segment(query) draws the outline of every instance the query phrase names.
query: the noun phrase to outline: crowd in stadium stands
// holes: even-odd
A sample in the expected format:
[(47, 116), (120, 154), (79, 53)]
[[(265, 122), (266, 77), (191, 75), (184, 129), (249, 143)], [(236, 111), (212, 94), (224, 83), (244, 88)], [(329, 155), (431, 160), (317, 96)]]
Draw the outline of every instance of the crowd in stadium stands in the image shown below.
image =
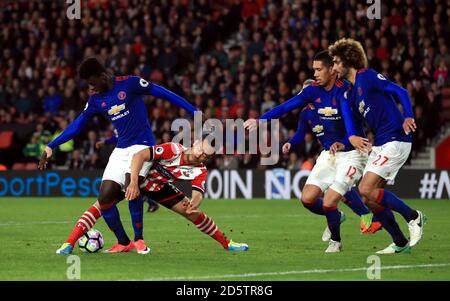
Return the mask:
[[(83, 109), (88, 97), (88, 85), (77, 78), (77, 67), (84, 57), (97, 55), (115, 75), (137, 75), (168, 88), (191, 102), (208, 116), (221, 119), (233, 118), (255, 118), (298, 93), (304, 81), (312, 76), (312, 57), (340, 37), (351, 37), (361, 41), (367, 53), (369, 65), (408, 90), (413, 104), (418, 130), (414, 135), (413, 154), (425, 146), (441, 127), (441, 89), (449, 84), (448, 69), (450, 65), (449, 42), (450, 1), (389, 0), (389, 9), (383, 6), (381, 20), (368, 20), (365, 1), (244, 0), (240, 1), (176, 0), (167, 1), (129, 0), (112, 1), (87, 0), (81, 11), (81, 20), (68, 20), (64, 1), (8, 1), (0, 5), (0, 132), (12, 131), (13, 135), (2, 139), (0, 146), (0, 165), (33, 168), (45, 145), (60, 133)], [(97, 148), (95, 143), (112, 137), (113, 130), (106, 118), (100, 116), (91, 120), (80, 135), (59, 147), (52, 162), (53, 168), (95, 169), (104, 167), (114, 146), (110, 143)], [(168, 101), (145, 97), (149, 117), (158, 143), (171, 141), (171, 121), (178, 117), (191, 118), (186, 112), (171, 105)], [(321, 147), (309, 133), (304, 143), (282, 158), (276, 166), (292, 169), (311, 168)], [(247, 168), (267, 168), (259, 165), (259, 157), (252, 155), (224, 155), (211, 160), (210, 166), (224, 169)], [(281, 144), (297, 130), (298, 109), (281, 119)]]

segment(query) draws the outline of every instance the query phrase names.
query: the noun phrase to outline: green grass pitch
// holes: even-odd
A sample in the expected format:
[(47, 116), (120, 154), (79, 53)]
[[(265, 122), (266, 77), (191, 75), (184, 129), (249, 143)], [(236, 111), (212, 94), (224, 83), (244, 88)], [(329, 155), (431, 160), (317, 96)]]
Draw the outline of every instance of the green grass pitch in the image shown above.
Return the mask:
[[(135, 253), (113, 254), (84, 254), (76, 246), (74, 254), (80, 256), (81, 266), (81, 280), (303, 280), (368, 280), (366, 268), (373, 263), (367, 263), (367, 257), (391, 243), (385, 230), (369, 236), (359, 234), (359, 219), (343, 203), (339, 206), (347, 215), (347, 220), (342, 226), (343, 252), (336, 254), (324, 254), (327, 244), (320, 241), (325, 225), (324, 218), (311, 214), (295, 200), (206, 200), (202, 204), (203, 211), (214, 219), (224, 233), (235, 241), (249, 243), (249, 252), (230, 252), (223, 250), (219, 244), (198, 230), (185, 219), (162, 207), (156, 213), (145, 213), (144, 237), (153, 250), (150, 254), (143, 256)], [(0, 198), (0, 280), (67, 280), (67, 257), (55, 254), (55, 250), (65, 241), (78, 218), (95, 199), (69, 198), (4, 198)], [(423, 238), (410, 254), (381, 255), (381, 280), (450, 280), (450, 200), (407, 200), (408, 204), (425, 212), (428, 219)], [(94, 227), (103, 233), (107, 247), (116, 241), (101, 218)], [(128, 233), (133, 234), (127, 204), (123, 201), (119, 207), (124, 224)], [(397, 220), (406, 234), (407, 230), (405, 221), (396, 213)]]

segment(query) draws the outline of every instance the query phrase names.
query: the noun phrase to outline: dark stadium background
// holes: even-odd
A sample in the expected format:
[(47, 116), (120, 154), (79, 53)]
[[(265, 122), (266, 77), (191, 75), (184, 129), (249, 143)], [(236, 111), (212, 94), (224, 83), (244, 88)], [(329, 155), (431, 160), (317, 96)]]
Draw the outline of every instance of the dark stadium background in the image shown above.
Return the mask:
[[(314, 54), (341, 37), (351, 37), (361, 41), (366, 50), (370, 66), (407, 89), (413, 104), (418, 130), (414, 135), (413, 151), (409, 163), (413, 167), (434, 168), (437, 159), (430, 157), (430, 147), (438, 146), (447, 133), (450, 112), (449, 65), (450, 1), (420, 1), (408, 0), (382, 1), (382, 19), (367, 19), (365, 1), (226, 1), (188, 0), (172, 1), (126, 0), (114, 1), (91, 0), (82, 2), (81, 20), (69, 20), (66, 15), (67, 4), (63, 1), (0, 1), (0, 163), (2, 169), (35, 169), (38, 157), (47, 143), (64, 129), (84, 107), (88, 97), (87, 85), (77, 78), (77, 67), (84, 57), (97, 55), (115, 75), (134, 74), (159, 84), (179, 94), (204, 111), (207, 116), (221, 119), (257, 117), (269, 109), (297, 94), (304, 80), (312, 77), (311, 60)], [(58, 149), (51, 163), (53, 169), (103, 169), (114, 144), (96, 150), (94, 142), (112, 137), (112, 129), (105, 118), (97, 117), (91, 120), (80, 136)], [(157, 143), (171, 141), (170, 123), (176, 117), (192, 118), (181, 109), (172, 107), (169, 102), (149, 97), (145, 100)], [(321, 148), (311, 136), (291, 154), (284, 156), (276, 166), (294, 170), (311, 167)], [(220, 169), (252, 168), (265, 169), (255, 155), (217, 156), (208, 166)], [(282, 118), (281, 144), (296, 130), (298, 112), (294, 111)], [(448, 162), (441, 157), (440, 168), (448, 167)], [(448, 140), (443, 152), (448, 149)]]

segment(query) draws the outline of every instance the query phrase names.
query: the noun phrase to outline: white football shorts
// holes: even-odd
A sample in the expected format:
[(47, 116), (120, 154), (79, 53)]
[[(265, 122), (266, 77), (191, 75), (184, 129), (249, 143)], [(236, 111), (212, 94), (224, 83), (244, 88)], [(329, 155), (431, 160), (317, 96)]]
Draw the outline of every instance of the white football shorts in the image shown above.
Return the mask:
[[(102, 181), (106, 180), (110, 180), (115, 182), (121, 185), (122, 189), (124, 189), (125, 181), (125, 174), (130, 173), (131, 167), (131, 162), (134, 154), (146, 148), (150, 147), (146, 145), (134, 145), (127, 148), (115, 148), (111, 154), (107, 165), (105, 169), (103, 174)], [(153, 162), (144, 162), (143, 166), (139, 173), (140, 176), (146, 176)]]
[(364, 174), (368, 172), (372, 172), (387, 180), (389, 184), (393, 184), (394, 181), (397, 174), (400, 169), (404, 164), (408, 158), (411, 151), (412, 143), (408, 142), (392, 141), (380, 146), (374, 146), (369, 156), (368, 162), (366, 168), (365, 166)]
[(324, 193), (329, 187), (343, 196), (349, 191), (360, 178), (367, 162), (368, 154), (362, 154), (355, 150), (344, 152), (337, 152), (334, 157), (327, 150), (323, 150), (317, 160), (315, 165), (310, 174), (306, 182), (308, 184), (318, 186)]

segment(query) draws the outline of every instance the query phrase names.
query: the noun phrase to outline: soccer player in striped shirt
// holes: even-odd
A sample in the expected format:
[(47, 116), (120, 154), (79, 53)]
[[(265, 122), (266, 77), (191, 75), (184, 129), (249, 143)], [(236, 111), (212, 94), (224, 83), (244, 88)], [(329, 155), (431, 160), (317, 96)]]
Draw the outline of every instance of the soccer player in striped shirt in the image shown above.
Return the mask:
[[(208, 159), (208, 144), (205, 139), (203, 142), (196, 141), (192, 148), (188, 149), (177, 143), (166, 143), (150, 147), (140, 151), (133, 156), (131, 167), (130, 185), (128, 185), (125, 197), (128, 199), (135, 199), (141, 192), (167, 208), (183, 216), (190, 221), (202, 232), (208, 235), (221, 244), (225, 250), (234, 251), (248, 251), (248, 245), (244, 243), (238, 243), (226, 238), (214, 221), (199, 209), (205, 190), (205, 185), (207, 170), (203, 162)], [(171, 183), (182, 180), (191, 182), (192, 188), (192, 196), (190, 200), (177, 188)], [(145, 162), (153, 162), (152, 168), (141, 185), (138, 184), (139, 171)]]

